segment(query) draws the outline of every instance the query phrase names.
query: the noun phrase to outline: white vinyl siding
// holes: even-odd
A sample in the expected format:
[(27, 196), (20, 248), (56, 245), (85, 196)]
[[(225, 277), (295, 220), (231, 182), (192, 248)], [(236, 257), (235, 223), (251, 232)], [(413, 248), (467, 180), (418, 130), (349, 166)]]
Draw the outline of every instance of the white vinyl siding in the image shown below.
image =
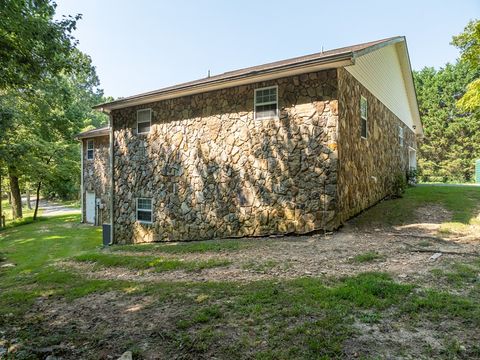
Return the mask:
[(406, 89), (406, 85), (403, 77), (397, 50), (395, 45), (391, 45), (359, 57), (355, 61), (355, 65), (344, 68), (353, 75), (364, 86), (402, 121), (410, 128), (413, 129), (413, 117)]
[(93, 160), (94, 158), (94, 143), (93, 139), (89, 139), (91, 140), (87, 140), (87, 160)]
[(278, 118), (278, 89), (279, 88), (276, 86), (258, 89), (255, 90), (254, 99), (254, 118), (257, 120), (268, 119), (272, 119)]
[(150, 198), (137, 198), (136, 207), (136, 217), (138, 222), (142, 223), (151, 224), (153, 219), (152, 212), (152, 199)]
[(361, 137), (366, 139), (368, 135), (368, 121), (367, 123), (368, 115), (368, 104), (367, 99), (362, 96), (361, 95), (360, 102), (360, 127)]
[(152, 115), (151, 109), (145, 109), (141, 110), (137, 110), (137, 133), (140, 134), (150, 133), (151, 123), (151, 113)]

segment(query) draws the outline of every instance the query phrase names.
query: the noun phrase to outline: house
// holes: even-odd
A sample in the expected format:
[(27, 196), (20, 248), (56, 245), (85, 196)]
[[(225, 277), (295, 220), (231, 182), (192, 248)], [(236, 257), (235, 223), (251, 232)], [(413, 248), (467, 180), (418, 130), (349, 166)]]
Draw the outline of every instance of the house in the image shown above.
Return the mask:
[(247, 68), (117, 100), (96, 106), (111, 117), (109, 127), (79, 134), (83, 145), (82, 198), (84, 222), (112, 223), (111, 239), (114, 244), (160, 241), (175, 241), (295, 233), (300, 234), (320, 229), (333, 230), (353, 216), (389, 195), (395, 180), (416, 165), (417, 138), (423, 135), (406, 42), (403, 36), (386, 39)]

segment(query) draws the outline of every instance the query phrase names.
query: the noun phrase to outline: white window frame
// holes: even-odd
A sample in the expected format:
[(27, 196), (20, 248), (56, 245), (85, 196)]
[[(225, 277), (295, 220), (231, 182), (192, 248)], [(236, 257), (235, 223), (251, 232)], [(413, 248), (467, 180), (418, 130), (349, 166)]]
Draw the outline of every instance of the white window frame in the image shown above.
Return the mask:
[[(136, 113), (137, 117), (137, 134), (146, 134), (150, 133), (151, 129), (152, 117), (152, 110), (149, 108), (145, 109), (136, 110), (138, 111)], [(139, 122), (139, 113), (141, 112), (145, 112), (148, 111), (150, 116), (148, 121), (143, 121)], [(140, 132), (139, 129), (139, 124), (143, 124), (148, 122), (149, 124), (149, 131), (147, 132)]]
[[(86, 146), (86, 159), (89, 160), (94, 160), (94, 155), (95, 151), (94, 140), (92, 139), (87, 139)], [(91, 149), (89, 149), (89, 144), (93, 145)], [(89, 155), (89, 151), (91, 151), (91, 158)]]
[[(254, 92), (254, 120), (266, 120), (275, 119), (275, 120), (279, 119), (278, 95), (278, 85), (273, 85), (275, 86), (271, 86), (255, 89)], [(276, 104), (276, 115), (272, 117), (257, 118), (257, 112), (256, 110), (257, 106), (267, 105), (271, 105), (272, 104)], [(275, 88), (276, 90), (276, 100), (274, 101), (259, 103), (257, 103), (257, 92), (264, 90), (272, 89)]]
[(401, 147), (405, 146), (404, 145), (404, 130), (403, 126), (400, 125), (399, 128), (399, 142)]
[[(152, 224), (153, 222), (153, 200), (152, 198), (142, 197), (138, 197), (140, 198), (136, 198), (136, 221), (143, 224)], [(138, 205), (139, 201), (140, 200), (150, 200), (151, 204), (151, 209), (139, 209)], [(138, 211), (149, 212), (150, 212), (151, 218), (151, 220), (149, 221), (143, 220), (139, 220), (138, 215)]]
[[(363, 139), (367, 139), (368, 137), (368, 100), (363, 96), (361, 96), (360, 99), (360, 105), (359, 103), (360, 109), (360, 116), (361, 124), (360, 122), (361, 138)], [(365, 117), (363, 116), (362, 111), (362, 102), (364, 99), (366, 106), (366, 110)], [(364, 119), (365, 121), (365, 136), (363, 136), (362, 131), (362, 123)]]
[[(414, 148), (409, 146), (408, 149), (408, 160), (409, 170), (417, 170), (417, 150)], [(414, 154), (414, 161), (412, 165), (411, 158), (411, 154)]]

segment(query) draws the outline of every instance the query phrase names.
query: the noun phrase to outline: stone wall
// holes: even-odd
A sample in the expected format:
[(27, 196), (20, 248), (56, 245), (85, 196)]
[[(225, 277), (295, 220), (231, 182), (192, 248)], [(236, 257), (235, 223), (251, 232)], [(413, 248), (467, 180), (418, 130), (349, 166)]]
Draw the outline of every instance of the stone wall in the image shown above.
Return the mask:
[[(330, 70), (226, 89), (113, 111), (115, 157), (114, 174), (115, 243), (192, 240), (220, 237), (255, 236), (288, 233), (303, 233), (316, 229), (333, 227), (336, 203), (337, 163), (337, 70)], [(254, 120), (254, 89), (278, 84), (280, 119)], [(141, 224), (136, 221), (135, 209), (137, 197), (152, 197), (154, 211), (152, 224)], [(148, 135), (136, 135), (136, 111), (143, 108), (153, 109), (152, 130)]]
[[(339, 94), (339, 119), (338, 154), (339, 159), (337, 197), (338, 201), (338, 209), (337, 220), (339, 224), (379, 201), (389, 194), (394, 177), (398, 174), (405, 175), (408, 168), (408, 154), (409, 146), (416, 148), (415, 134), (405, 124), (374, 96), (346, 70), (342, 68), (338, 72)], [(360, 96), (366, 97), (368, 104), (368, 139), (362, 139), (360, 135)], [(400, 145), (398, 126), (404, 126), (404, 146)]]
[(83, 203), (84, 219), (86, 222), (86, 191), (94, 191), (97, 199), (100, 198), (103, 207), (100, 211), (100, 223), (110, 223), (110, 177), (109, 136), (93, 137), (94, 143), (94, 160), (87, 160), (87, 139), (83, 139), (82, 142), (84, 166), (83, 176), (84, 186)]

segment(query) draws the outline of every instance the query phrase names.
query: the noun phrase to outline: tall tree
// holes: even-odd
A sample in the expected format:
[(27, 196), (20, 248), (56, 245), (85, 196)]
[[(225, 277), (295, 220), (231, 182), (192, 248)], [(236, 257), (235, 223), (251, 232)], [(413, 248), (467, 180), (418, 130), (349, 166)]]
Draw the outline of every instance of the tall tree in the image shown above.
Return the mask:
[[(75, 27), (80, 15), (65, 17), (61, 20), (54, 20), (56, 3), (48, 0), (2, 0), (0, 4), (0, 66), (2, 70), (0, 74), (0, 98), (8, 96), (7, 92), (20, 94), (23, 96), (34, 91), (35, 86), (49, 76), (55, 76), (65, 71), (69, 71), (76, 65), (69, 56), (75, 47), (76, 41), (71, 34)], [(22, 217), (22, 212), (19, 182), (19, 173), (18, 168), (11, 156), (12, 151), (3, 151), (0, 155), (7, 164), (12, 201), (13, 214), (14, 218)], [(11, 131), (5, 131), (7, 127), (15, 130), (19, 125), (14, 122), (8, 122), (8, 119), (18, 119), (18, 117), (12, 117), (9, 113), (14, 106), (6, 109), (2, 107), (6, 101), (0, 101), (0, 144), (4, 145), (12, 142), (8, 137)]]
[(460, 61), (453, 65), (449, 64), (438, 70), (431, 68), (425, 68), (418, 72), (414, 72), (414, 76), (420, 112), (424, 127), (425, 137), (419, 153), (419, 163), (420, 177), (422, 181), (459, 182), (471, 181), (473, 177), (475, 159), (480, 157), (480, 119), (478, 112), (468, 112), (456, 106), (457, 100), (462, 97), (470, 83), (480, 75), (479, 70), (475, 71), (464, 62)]
[(56, 74), (72, 67), (70, 60), (65, 55), (70, 53), (76, 45), (76, 39), (71, 35), (76, 26), (76, 22), (80, 19), (82, 15), (68, 16), (60, 20), (54, 20), (56, 2), (47, 0), (1, 0), (0, 5), (0, 66), (2, 70), (0, 74), (0, 89), (28, 89), (38, 81), (42, 79), (48, 74)]
[[(461, 61), (465, 62), (473, 71), (478, 71), (480, 64), (480, 20), (471, 20), (465, 28), (463, 33), (453, 37), (452, 44), (461, 50)], [(467, 85), (467, 89), (464, 95), (459, 99), (458, 103), (459, 107), (466, 111), (472, 111), (479, 110), (480, 106), (480, 77), (475, 78)]]

